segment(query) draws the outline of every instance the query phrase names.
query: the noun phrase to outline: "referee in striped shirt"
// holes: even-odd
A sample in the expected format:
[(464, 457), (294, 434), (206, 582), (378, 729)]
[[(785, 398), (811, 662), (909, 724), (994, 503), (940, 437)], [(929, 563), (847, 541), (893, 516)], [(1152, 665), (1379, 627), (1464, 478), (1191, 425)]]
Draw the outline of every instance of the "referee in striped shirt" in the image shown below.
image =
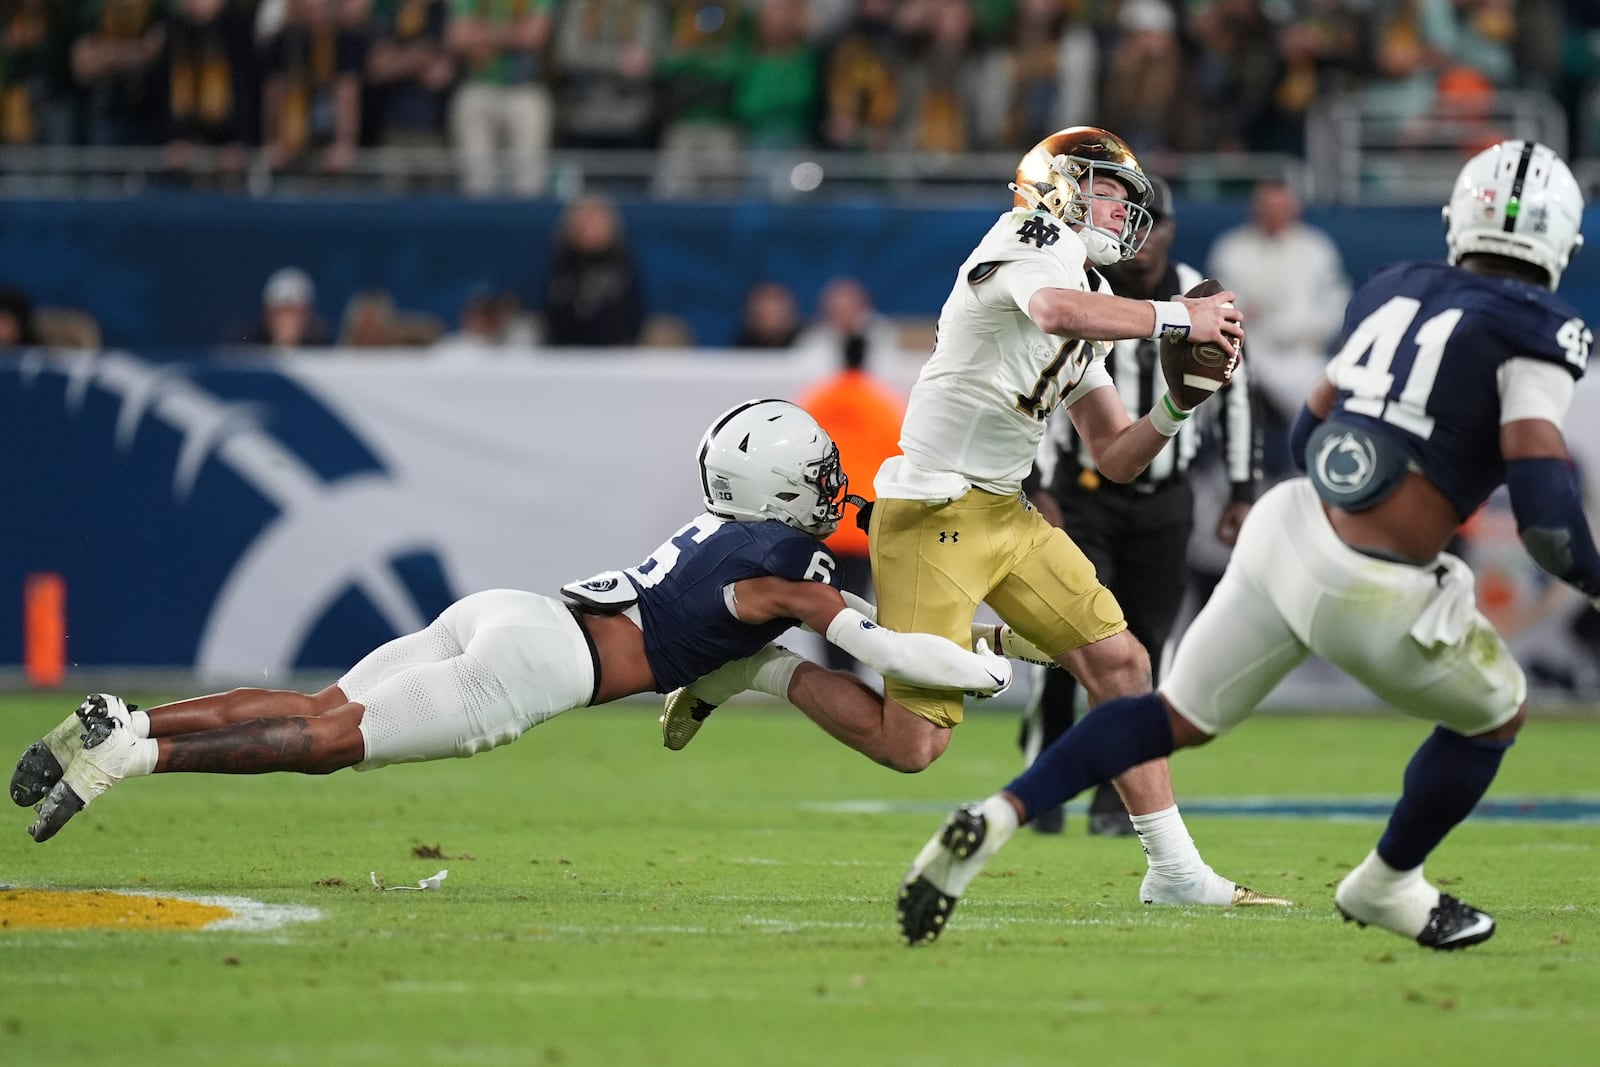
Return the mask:
[[(1097, 474), (1089, 450), (1062, 409), (1051, 417), (1034, 466), (1038, 486), (1029, 494), (1043, 516), (1064, 529), (1095, 565), (1099, 580), (1113, 592), (1125, 613), (1131, 631), (1146, 647), (1158, 677), (1163, 650), (1171, 634), (1188, 585), (1187, 551), (1194, 523), (1194, 498), (1188, 476), (1192, 462), (1213, 442), (1220, 443), (1231, 499), (1222, 510), (1215, 536), (1230, 547), (1260, 486), (1261, 430), (1252, 406), (1245, 361), (1213, 402), (1203, 405), (1133, 483), (1119, 484)], [(1176, 231), (1170, 187), (1152, 175), (1154, 226), (1136, 258), (1102, 269), (1115, 294), (1131, 298), (1164, 300), (1187, 291), (1203, 278), (1192, 266), (1168, 259)], [(1023, 715), (1022, 746), (1027, 764), (1074, 723), (1077, 684), (1066, 670), (1040, 668), (1043, 678)], [(1154, 340), (1117, 340), (1105, 364), (1132, 419), (1152, 408), (1166, 388)], [(1102, 782), (1091, 801), (1089, 832), (1117, 836), (1133, 833), (1132, 823), (1113, 786)], [(1060, 832), (1064, 815), (1058, 810), (1036, 814), (1032, 825), (1040, 832)]]

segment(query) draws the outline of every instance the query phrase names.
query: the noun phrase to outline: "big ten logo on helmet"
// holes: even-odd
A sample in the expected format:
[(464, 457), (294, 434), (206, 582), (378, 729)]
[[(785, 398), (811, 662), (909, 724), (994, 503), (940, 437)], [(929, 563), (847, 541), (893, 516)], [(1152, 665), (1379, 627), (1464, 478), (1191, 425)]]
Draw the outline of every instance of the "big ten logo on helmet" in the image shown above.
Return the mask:
[(710, 481), (711, 493), (714, 499), (731, 502), (735, 497), (730, 483), (725, 477), (715, 476)]

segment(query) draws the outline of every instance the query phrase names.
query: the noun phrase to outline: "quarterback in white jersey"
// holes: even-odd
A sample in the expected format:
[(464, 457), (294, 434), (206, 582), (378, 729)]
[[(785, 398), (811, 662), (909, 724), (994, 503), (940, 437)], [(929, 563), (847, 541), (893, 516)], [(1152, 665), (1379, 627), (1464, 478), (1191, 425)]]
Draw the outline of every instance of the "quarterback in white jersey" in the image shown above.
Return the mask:
[(1017, 492), (1032, 466), (1033, 450), (1045, 425), (1040, 415), (1110, 382), (1099, 345), (1047, 333), (1020, 310), (1035, 291), (1050, 287), (1083, 291), (1110, 291), (1097, 273), (1093, 287), (1084, 265), (1087, 253), (1078, 234), (1037, 210), (1017, 209), (1001, 217), (962, 266), (958, 283), (945, 303), (939, 319), (937, 345), (912, 391), (901, 439), (903, 459), (890, 470), (890, 479), (905, 471), (958, 472), (973, 485), (997, 493)]
[[(1021, 491), (1052, 410), (1065, 409), (1104, 476), (1130, 482), (1165, 446), (1189, 415), (1167, 397), (1137, 422), (1129, 418), (1104, 363), (1109, 341), (1174, 335), (1241, 345), (1241, 320), (1226, 291), (1206, 299), (1132, 300), (1113, 296), (1095, 268), (1133, 257), (1149, 235), (1152, 186), (1127, 144), (1104, 130), (1080, 127), (1055, 133), (1026, 154), (1016, 172), (1013, 210), (1000, 217), (962, 265), (940, 316), (936, 347), (912, 392), (901, 437), (902, 455), (888, 460), (877, 475), (869, 543), (882, 624), (932, 634), (966, 632), (980, 603), (986, 602), (1011, 628), (1081, 680), (1091, 704), (1151, 689), (1150, 657), (1128, 628), (1121, 608), (1078, 545), (1029, 506)], [(1116, 781), (1150, 861), (1140, 898), (1149, 903), (1277, 903), (1217, 875), (1200, 859), (1177, 810), (1164, 760), (1131, 769)], [(963, 713), (963, 694), (886, 682), (884, 725), (923, 762), (942, 753)]]
[[(1189, 414), (1168, 402), (1136, 422), (1127, 416), (1103, 362), (1111, 340), (1175, 334), (1238, 344), (1243, 330), (1226, 292), (1201, 300), (1147, 301), (1114, 297), (1094, 267), (1134, 256), (1149, 233), (1151, 184), (1124, 142), (1104, 130), (1081, 127), (1058, 132), (1031, 150), (1018, 167), (1013, 209), (1000, 217), (960, 268), (939, 320), (936, 347), (912, 391), (902, 432), (901, 453), (879, 469), (870, 531), (881, 621), (935, 634), (967, 628), (979, 604), (986, 601), (1018, 633), (1083, 679), (1093, 699), (1148, 689), (1148, 656), (1127, 631), (1122, 612), (1081, 551), (1028, 507), (1020, 492), (1051, 412), (1061, 405), (1079, 429), (1103, 474), (1116, 481), (1130, 481), (1165, 445)], [(919, 736), (927, 759), (938, 755), (962, 714), (961, 694), (896, 686), (889, 694), (908, 715), (901, 731)]]
[[(1101, 342), (1168, 335), (1238, 345), (1244, 337), (1239, 313), (1228, 304), (1231, 294), (1163, 302), (1121, 299), (1105, 291), (1092, 267), (1134, 256), (1150, 231), (1150, 184), (1127, 144), (1104, 130), (1080, 126), (1054, 134), (1030, 150), (1016, 170), (1014, 209), (1001, 216), (961, 267), (939, 319), (936, 347), (911, 394), (900, 443), (902, 454), (886, 461), (877, 475), (868, 536), (880, 624), (901, 630), (969, 639), (977, 607), (986, 601), (1008, 625), (996, 639), (1000, 652), (1030, 658), (1008, 635), (1013, 632), (1033, 646), (1032, 657), (1072, 669), (1094, 702), (1151, 689), (1149, 657), (1128, 630), (1120, 608), (1077, 546), (1030, 507), (1020, 492), (1050, 411), (1064, 403), (1107, 478), (1134, 479), (1189, 415), (1170, 404), (1136, 421), (1129, 420), (1105, 369)], [(1119, 782), (1151, 863), (1141, 896), (1151, 903), (1234, 904), (1262, 898), (1214, 874), (1201, 860), (1176, 811), (1164, 762), (1132, 770)], [(888, 681), (881, 713), (819, 721), (838, 740), (889, 767), (920, 772), (942, 754), (963, 714), (963, 692)], [(713, 688), (703, 679), (685, 690), (703, 712), (738, 687)]]

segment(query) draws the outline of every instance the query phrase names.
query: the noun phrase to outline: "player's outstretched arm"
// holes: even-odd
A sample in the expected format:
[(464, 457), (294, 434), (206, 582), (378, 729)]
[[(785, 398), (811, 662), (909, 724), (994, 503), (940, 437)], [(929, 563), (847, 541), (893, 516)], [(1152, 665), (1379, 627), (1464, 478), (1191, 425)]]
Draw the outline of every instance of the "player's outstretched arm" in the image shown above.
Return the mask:
[[(1170, 394), (1163, 394), (1151, 411), (1137, 420), (1130, 420), (1115, 388), (1108, 384), (1092, 390), (1066, 408), (1076, 430), (1087, 445), (1099, 471), (1115, 482), (1128, 483), (1138, 476), (1189, 418), (1190, 411), (1179, 406)], [(1194, 317), (1187, 337), (1198, 342), (1219, 337), (1230, 346), (1242, 341), (1242, 329), (1236, 308), (1221, 306), (1233, 296), (1225, 290), (1204, 298), (1179, 297), (1175, 302), (1123, 302), (1135, 304), (1155, 304), (1158, 336), (1162, 331), (1164, 309), (1179, 309), (1185, 325)], [(1078, 294), (1086, 297), (1105, 294)]]
[(1086, 340), (1159, 339), (1169, 331), (1178, 331), (1195, 343), (1219, 342), (1235, 346), (1243, 343), (1242, 314), (1233, 306), (1234, 294), (1226, 290), (1202, 298), (1176, 297), (1170, 301), (1135, 300), (1107, 293), (1048, 287), (1033, 292), (1024, 310), (1042, 331), (1062, 337)]
[[(1001, 656), (1044, 666), (1058, 666), (1054, 659), (1003, 623), (992, 624), (974, 622), (971, 627), (970, 647), (976, 650), (981, 644)], [(867, 619), (873, 622), (877, 621), (876, 606), (847, 590), (839, 589), (839, 593), (847, 606), (859, 612)]]
[(886, 677), (926, 688), (962, 690), (980, 695), (992, 695), (1005, 689), (1011, 681), (1011, 663), (987, 650), (969, 651), (943, 638), (928, 634), (899, 632), (875, 625), (866, 615), (847, 605), (838, 591), (821, 583), (765, 577), (742, 580), (734, 586), (735, 610), (741, 620), (755, 624), (788, 617), (800, 621)]

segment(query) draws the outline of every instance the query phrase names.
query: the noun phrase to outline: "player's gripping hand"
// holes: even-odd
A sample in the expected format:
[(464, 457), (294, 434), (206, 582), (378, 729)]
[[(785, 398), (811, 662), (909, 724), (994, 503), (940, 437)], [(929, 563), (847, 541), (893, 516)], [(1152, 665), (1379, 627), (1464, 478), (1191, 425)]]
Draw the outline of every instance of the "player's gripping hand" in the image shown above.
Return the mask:
[(1187, 306), (1190, 317), (1190, 328), (1187, 340), (1191, 345), (1200, 346), (1215, 343), (1225, 345), (1236, 353), (1241, 352), (1245, 336), (1242, 313), (1234, 306), (1235, 294), (1229, 290), (1224, 289), (1203, 297), (1177, 296), (1172, 299)]
[(974, 653), (986, 661), (984, 667), (995, 684), (967, 690), (966, 693), (978, 699), (987, 699), (997, 696), (1008, 688), (1013, 678), (1013, 669), (1009, 659), (992, 653), (986, 640), (979, 639), (973, 649)]

